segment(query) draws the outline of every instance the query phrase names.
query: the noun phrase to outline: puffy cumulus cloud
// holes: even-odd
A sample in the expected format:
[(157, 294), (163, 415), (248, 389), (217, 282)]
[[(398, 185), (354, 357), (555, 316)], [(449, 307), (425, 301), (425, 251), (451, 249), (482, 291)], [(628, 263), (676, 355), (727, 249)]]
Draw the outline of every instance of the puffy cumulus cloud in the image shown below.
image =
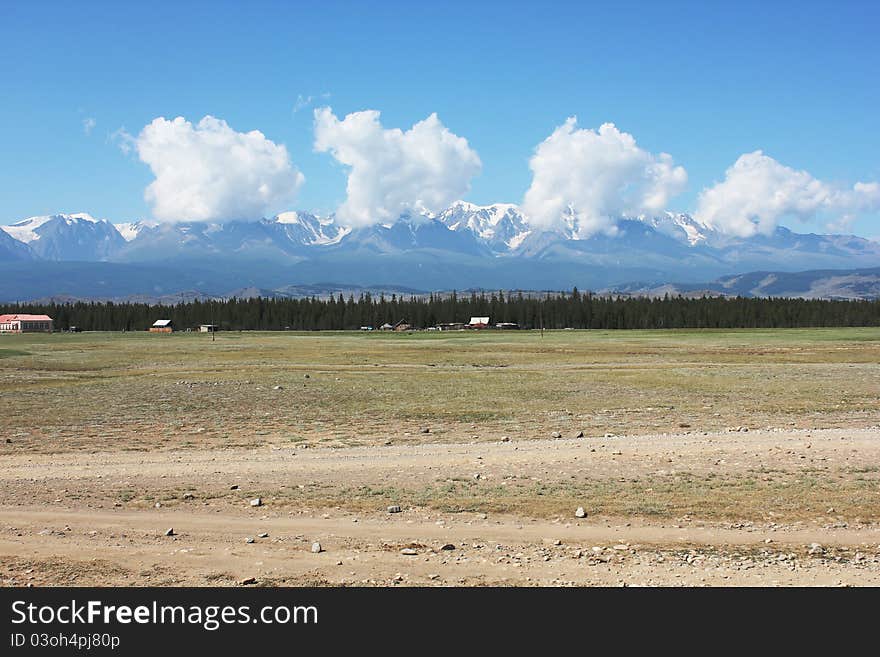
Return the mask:
[(702, 191), (698, 199), (695, 215), (697, 219), (723, 232), (743, 237), (772, 233), (784, 217), (794, 217), (805, 221), (817, 216), (830, 215), (832, 219), (827, 226), (833, 230), (845, 230), (854, 220), (857, 213), (880, 209), (880, 184), (858, 182), (850, 189), (838, 188), (815, 178), (811, 174), (785, 166), (758, 150), (741, 156), (726, 172), (724, 180)]
[(669, 199), (682, 191), (687, 183), (687, 173), (683, 167), (675, 166), (669, 154), (655, 155), (638, 147), (633, 136), (619, 130), (611, 123), (603, 124), (598, 130), (578, 129), (576, 117), (570, 117), (537, 147), (529, 163), (533, 174), (532, 182), (525, 195), (523, 208), (533, 226), (550, 229), (564, 224), (566, 215), (576, 223), (578, 236), (584, 238), (598, 232), (615, 233), (616, 218), (663, 211)]
[(224, 121), (209, 115), (194, 125), (180, 116), (172, 120), (159, 117), (146, 126), (135, 139), (120, 133), (121, 147), (135, 150), (141, 160), (151, 168), (156, 179), (146, 188), (145, 198), (152, 207), (154, 218), (165, 221), (220, 221), (261, 217), (291, 200), (305, 178), (292, 164), (286, 148), (269, 140), (260, 131), (236, 132)]
[(355, 227), (395, 220), (405, 212), (438, 212), (469, 192), (471, 179), (481, 171), (481, 160), (465, 139), (450, 132), (434, 113), (405, 131), (382, 128), (379, 111), (363, 111), (350, 114), (340, 121), (329, 107), (317, 108), (314, 113), (315, 135), (314, 149), (318, 152), (329, 152), (337, 161), (350, 168), (347, 184), (347, 198), (337, 211), (339, 221)]

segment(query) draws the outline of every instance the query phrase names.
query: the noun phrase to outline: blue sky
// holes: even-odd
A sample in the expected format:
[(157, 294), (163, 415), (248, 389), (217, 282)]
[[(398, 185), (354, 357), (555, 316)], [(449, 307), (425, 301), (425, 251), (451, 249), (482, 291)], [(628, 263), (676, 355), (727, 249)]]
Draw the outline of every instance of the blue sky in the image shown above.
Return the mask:
[[(328, 104), (339, 117), (360, 110), (380, 110), (383, 127), (406, 129), (435, 111), (448, 130), (467, 139), (483, 163), (466, 199), (475, 203), (520, 202), (533, 179), (528, 162), (537, 145), (574, 114), (581, 129), (612, 122), (650, 153), (666, 152), (688, 171), (687, 188), (669, 202), (670, 209), (694, 210), (698, 192), (720, 180), (740, 155), (760, 149), (780, 163), (841, 187), (880, 179), (880, 38), (880, 2), (641, 2), (637, 3), (399, 2), (185, 2), (115, 3), (6, 2), (0, 6), (0, 224), (37, 214), (83, 211), (118, 221), (151, 216), (144, 192), (154, 175), (134, 154), (125, 155), (111, 135), (121, 128), (135, 135), (154, 118), (183, 116), (194, 123), (208, 114), (224, 119), (235, 131), (261, 130), (271, 141), (285, 145), (296, 168), (306, 175), (293, 206), (330, 212), (346, 199), (346, 169), (327, 152), (314, 153), (313, 107)], [(867, 236), (880, 236), (880, 217), (874, 208), (860, 214), (849, 229)], [(823, 230), (823, 218), (806, 223), (784, 222), (796, 229)], [(294, 112), (297, 99), (312, 96), (313, 104)], [(89, 135), (83, 126), (87, 118), (95, 121)]]

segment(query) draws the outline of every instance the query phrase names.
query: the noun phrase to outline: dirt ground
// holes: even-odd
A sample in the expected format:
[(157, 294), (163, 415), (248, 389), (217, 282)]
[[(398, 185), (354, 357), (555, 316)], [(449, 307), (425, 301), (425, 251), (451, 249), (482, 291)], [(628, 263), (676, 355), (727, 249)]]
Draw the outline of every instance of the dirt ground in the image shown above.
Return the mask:
[(312, 585), (318, 586), (603, 585), (880, 585), (880, 333), (873, 329), (844, 331), (683, 333), (659, 332), (557, 332), (543, 339), (530, 335), (409, 339), (405, 336), (229, 336), (213, 353), (191, 335), (160, 342), (140, 336), (17, 336), (0, 347), (0, 502), (0, 583), (7, 585)]
[[(59, 458), (45, 455), (4, 457), (0, 471), (5, 504), (0, 509), (0, 576), (5, 584), (238, 585), (253, 578), (256, 585), (880, 585), (880, 533), (876, 467), (880, 460), (880, 428), (861, 430), (793, 431), (546, 440), (455, 445), (388, 446), (384, 448), (211, 450), (197, 452), (107, 453)], [(792, 507), (780, 495), (779, 511), (739, 522), (711, 521), (689, 514), (673, 518), (598, 514), (589, 496), (575, 497), (557, 516), (546, 517), (426, 505), (420, 494), (427, 482), (467, 479), (477, 488), (501, 485), (515, 478), (546, 481), (615, 477), (644, 481), (667, 476), (671, 471), (747, 473), (772, 464), (774, 473), (795, 473), (807, 466), (872, 474), (874, 484), (859, 506), (835, 491)], [(369, 483), (385, 491), (379, 495), (352, 494)], [(144, 500), (138, 491), (160, 491), (161, 501)], [(575, 518), (576, 505), (585, 508), (586, 518)], [(388, 513), (391, 503), (401, 506), (401, 513)], [(250, 506), (258, 495), (263, 505)]]

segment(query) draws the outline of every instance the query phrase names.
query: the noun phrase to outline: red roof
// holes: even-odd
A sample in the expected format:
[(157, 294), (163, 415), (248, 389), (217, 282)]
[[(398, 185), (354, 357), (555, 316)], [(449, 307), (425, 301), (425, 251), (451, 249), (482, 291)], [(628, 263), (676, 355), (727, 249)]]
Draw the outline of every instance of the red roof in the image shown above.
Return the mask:
[(15, 314), (5, 314), (0, 316), (0, 322), (4, 322), (20, 320), (25, 321), (53, 321), (52, 318), (47, 315), (16, 314)]

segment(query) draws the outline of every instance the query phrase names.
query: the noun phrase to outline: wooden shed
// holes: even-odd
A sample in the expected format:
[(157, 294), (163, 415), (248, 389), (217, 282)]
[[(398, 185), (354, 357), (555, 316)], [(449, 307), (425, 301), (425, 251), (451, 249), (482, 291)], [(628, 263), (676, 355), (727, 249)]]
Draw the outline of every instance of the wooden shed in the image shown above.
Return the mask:
[(173, 333), (173, 327), (171, 319), (160, 319), (155, 321), (153, 325), (149, 329), (150, 332), (159, 333)]

